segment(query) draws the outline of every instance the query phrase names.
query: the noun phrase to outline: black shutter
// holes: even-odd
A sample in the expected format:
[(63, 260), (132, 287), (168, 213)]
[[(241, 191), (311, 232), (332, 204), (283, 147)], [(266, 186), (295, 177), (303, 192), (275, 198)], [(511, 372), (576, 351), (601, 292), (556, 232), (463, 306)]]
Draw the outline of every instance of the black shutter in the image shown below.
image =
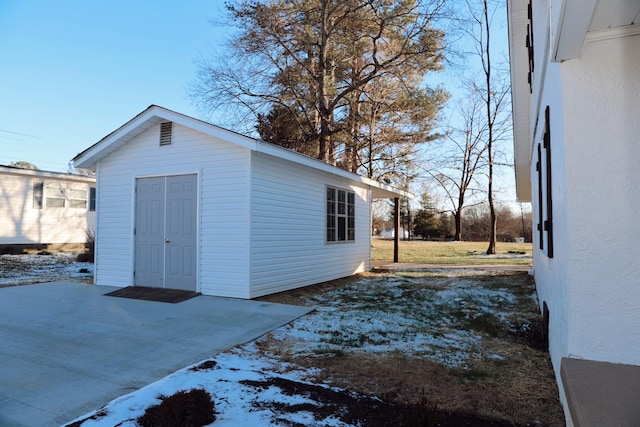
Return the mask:
[(530, 92), (532, 92), (533, 81), (534, 63), (534, 50), (533, 27), (533, 20), (532, 5), (530, 0), (528, 7), (528, 20), (527, 29), (526, 46), (528, 53), (528, 60), (529, 66), (528, 77), (528, 81), (530, 88)]
[(542, 167), (541, 159), (542, 157), (541, 150), (541, 146), (539, 143), (537, 146), (537, 159), (536, 168), (538, 179), (538, 220), (537, 227), (539, 243), (539, 247), (542, 251), (544, 248), (544, 231), (542, 226), (544, 219), (543, 196), (543, 190)]
[(33, 208), (36, 209), (42, 209), (43, 207), (43, 182), (36, 182), (34, 183), (33, 184)]
[(550, 109), (548, 105), (545, 110), (545, 122), (544, 145), (546, 156), (546, 219), (544, 223), (544, 228), (547, 234), (547, 254), (549, 258), (553, 258), (553, 220), (552, 197), (552, 182), (551, 159), (551, 149), (550, 144), (551, 140), (550, 135)]

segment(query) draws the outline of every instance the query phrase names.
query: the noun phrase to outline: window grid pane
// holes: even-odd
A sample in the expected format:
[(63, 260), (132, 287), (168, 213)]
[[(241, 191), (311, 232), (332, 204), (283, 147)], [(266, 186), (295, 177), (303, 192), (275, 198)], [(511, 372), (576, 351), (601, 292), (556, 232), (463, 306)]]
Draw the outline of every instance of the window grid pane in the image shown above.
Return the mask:
[(328, 242), (332, 242), (336, 240), (336, 224), (335, 220), (336, 202), (336, 190), (332, 188), (327, 188), (327, 222), (326, 226), (327, 234), (326, 239)]
[(347, 208), (347, 234), (346, 238), (350, 241), (355, 241), (355, 195), (352, 191), (348, 193)]

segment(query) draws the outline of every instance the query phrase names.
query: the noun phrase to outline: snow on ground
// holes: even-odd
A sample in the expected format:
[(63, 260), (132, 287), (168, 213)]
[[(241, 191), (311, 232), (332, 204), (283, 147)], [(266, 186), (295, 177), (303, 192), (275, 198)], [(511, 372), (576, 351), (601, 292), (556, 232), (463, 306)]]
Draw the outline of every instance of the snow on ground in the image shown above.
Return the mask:
[(33, 254), (27, 255), (0, 255), (0, 286), (5, 285), (12, 285), (73, 279), (74, 280), (88, 280), (93, 277), (94, 265), (91, 263), (81, 263), (75, 261), (77, 254), (67, 253), (58, 253), (60, 254), (44, 255)]
[[(487, 285), (474, 276), (448, 277), (428, 277), (415, 274), (407, 276), (392, 275), (365, 277), (348, 286), (321, 294), (308, 301), (318, 309), (256, 341), (275, 341), (283, 354), (312, 357), (319, 354), (357, 352), (372, 353), (401, 352), (412, 357), (424, 357), (452, 368), (463, 369), (472, 357), (499, 359), (502, 355), (482, 353), (482, 343), (486, 336), (472, 325), (492, 320), (511, 328), (510, 317), (518, 301), (527, 300), (530, 304), (531, 293), (509, 283), (507, 278)], [(248, 385), (246, 381), (267, 382), (275, 378), (304, 382), (315, 373), (280, 361), (277, 355), (260, 350), (253, 342), (217, 355), (201, 366), (186, 368), (144, 388), (114, 400), (103, 408), (79, 418), (81, 427), (112, 426), (134, 427), (146, 408), (160, 403), (159, 396), (196, 388), (206, 389), (213, 398), (217, 415), (213, 427), (297, 425), (320, 426), (350, 426), (333, 416), (321, 420), (305, 410), (291, 412), (274, 410), (281, 404), (287, 406), (304, 403), (314, 405), (321, 405), (305, 396), (285, 394), (274, 385), (265, 388)]]
[(482, 336), (467, 327), (476, 319), (489, 316), (507, 325), (508, 321), (503, 308), (513, 307), (517, 302), (517, 298), (506, 289), (496, 289), (479, 286), (471, 279), (429, 279), (430, 286), (424, 286), (424, 278), (398, 277), (367, 277), (350, 286), (329, 292), (314, 303), (319, 306), (316, 312), (274, 332), (274, 337), (278, 340), (288, 343), (293, 354), (300, 356), (309, 356), (343, 351), (347, 347), (351, 352), (372, 353), (400, 352), (409, 357), (420, 357), (429, 359), (451, 368), (465, 368), (469, 359), (480, 355)]
[(332, 416), (322, 420), (315, 419), (311, 413), (303, 411), (299, 412), (278, 414), (278, 421), (274, 420), (274, 411), (256, 403), (261, 402), (282, 403), (287, 405), (308, 403), (315, 406), (315, 401), (303, 396), (289, 396), (284, 394), (275, 386), (263, 389), (242, 383), (248, 381), (264, 381), (276, 377), (303, 382), (309, 371), (298, 370), (274, 359), (259, 357), (254, 345), (251, 343), (218, 355), (213, 359), (188, 367), (137, 391), (114, 400), (105, 407), (80, 419), (95, 416), (95, 419), (87, 419), (81, 427), (111, 427), (116, 425), (124, 427), (135, 427), (137, 418), (143, 415), (146, 408), (160, 403), (158, 396), (163, 395), (168, 396), (180, 390), (189, 390), (193, 388), (205, 388), (214, 398), (216, 414), (216, 420), (211, 426), (220, 427), (277, 426), (287, 422), (291, 425), (315, 425), (343, 427), (349, 426)]
[(514, 251), (505, 253), (489, 254), (483, 251), (477, 251), (468, 253), (474, 258), (483, 259), (528, 259), (533, 260), (532, 254), (527, 254), (523, 252), (516, 252)]

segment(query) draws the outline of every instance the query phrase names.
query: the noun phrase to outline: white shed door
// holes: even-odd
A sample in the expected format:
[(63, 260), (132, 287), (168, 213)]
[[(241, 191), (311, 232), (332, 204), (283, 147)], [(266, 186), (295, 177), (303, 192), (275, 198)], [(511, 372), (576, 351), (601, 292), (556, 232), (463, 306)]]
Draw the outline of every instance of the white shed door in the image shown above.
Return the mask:
[(135, 285), (139, 286), (160, 287), (176, 289), (196, 290), (197, 284), (196, 275), (197, 211), (197, 175), (181, 175), (152, 178), (141, 178), (136, 180), (135, 247)]

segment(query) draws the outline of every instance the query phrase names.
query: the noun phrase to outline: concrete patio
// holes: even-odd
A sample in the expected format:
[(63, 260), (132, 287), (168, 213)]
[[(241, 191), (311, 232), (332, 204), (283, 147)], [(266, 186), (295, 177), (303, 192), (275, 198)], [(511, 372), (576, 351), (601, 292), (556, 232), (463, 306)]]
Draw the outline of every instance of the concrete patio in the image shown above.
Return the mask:
[(180, 369), (211, 357), (217, 353), (254, 339), (309, 312), (309, 308), (253, 301), (201, 296), (176, 304), (145, 301), (104, 296), (117, 288), (63, 282), (0, 288), (0, 425), (23, 426), (58, 426), (102, 406), (117, 397), (135, 390)]

